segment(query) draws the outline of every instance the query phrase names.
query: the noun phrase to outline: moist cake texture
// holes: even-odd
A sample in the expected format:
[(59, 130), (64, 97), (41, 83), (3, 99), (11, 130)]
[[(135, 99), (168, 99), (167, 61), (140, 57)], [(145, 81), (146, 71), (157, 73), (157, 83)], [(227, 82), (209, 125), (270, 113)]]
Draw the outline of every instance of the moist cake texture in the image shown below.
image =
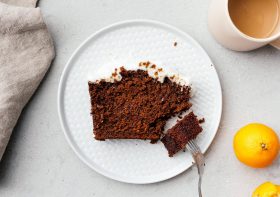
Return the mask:
[(120, 75), (119, 80), (114, 80), (114, 82), (109, 82), (104, 79), (96, 82), (88, 82), (90, 98), (91, 98), (91, 111), (93, 122), (95, 139), (99, 140), (112, 139), (142, 139), (159, 140), (162, 135), (167, 120), (178, 113), (188, 110), (191, 106), (190, 100), (191, 94), (191, 87), (186, 85), (181, 85), (172, 81), (172, 79), (168, 77), (164, 77), (164, 81), (160, 81), (156, 78), (149, 75), (147, 71), (139, 69), (137, 70), (127, 70), (121, 66), (120, 72), (111, 74), (114, 75)]
[(168, 130), (166, 134), (161, 140), (165, 146), (168, 151), (169, 156), (171, 157), (178, 152), (183, 149), (185, 149), (186, 145), (190, 139), (195, 139), (200, 132), (202, 132), (202, 128), (200, 125), (204, 120), (205, 119), (199, 120), (197, 119), (196, 115), (192, 112), (191, 112), (187, 115), (175, 125), (172, 128)]

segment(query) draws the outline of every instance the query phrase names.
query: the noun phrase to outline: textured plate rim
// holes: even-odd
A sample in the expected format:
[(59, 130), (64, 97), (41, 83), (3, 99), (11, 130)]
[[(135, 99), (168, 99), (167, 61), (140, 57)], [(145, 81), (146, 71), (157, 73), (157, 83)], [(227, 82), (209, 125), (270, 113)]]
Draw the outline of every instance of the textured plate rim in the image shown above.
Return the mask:
[(158, 26), (171, 30), (185, 37), (193, 42), (206, 56), (209, 62), (213, 65), (214, 73), (218, 80), (218, 90), (219, 94), (218, 97), (218, 101), (219, 105), (217, 111), (219, 114), (216, 121), (215, 130), (212, 134), (211, 139), (208, 144), (205, 144), (207, 149), (203, 150), (204, 154), (208, 149), (213, 141), (217, 133), (221, 118), (222, 112), (222, 91), (220, 82), (219, 77), (214, 65), (206, 51), (202, 48), (198, 42), (185, 32), (175, 27), (165, 23), (153, 20), (141, 19), (135, 19), (133, 20), (127, 20), (119, 22), (114, 23), (105, 27), (90, 35), (86, 40), (82, 42), (79, 46), (72, 54), (66, 64), (61, 75), (58, 88), (58, 95), (57, 100), (59, 120), (65, 137), (68, 143), (77, 156), (89, 167), (104, 176), (121, 182), (137, 184), (145, 184), (154, 183), (166, 180), (174, 177), (189, 169), (192, 165), (186, 165), (186, 167), (173, 173), (162, 176), (157, 176), (157, 178), (151, 178), (148, 180), (134, 179), (119, 177), (111, 173), (110, 173), (96, 165), (92, 165), (88, 160), (81, 152), (77, 146), (73, 142), (69, 135), (69, 129), (66, 122), (65, 118), (63, 102), (65, 86), (66, 79), (67, 75), (71, 68), (71, 64), (75, 57), (86, 45), (89, 42), (96, 37), (105, 32), (120, 26), (132, 24), (146, 24)]

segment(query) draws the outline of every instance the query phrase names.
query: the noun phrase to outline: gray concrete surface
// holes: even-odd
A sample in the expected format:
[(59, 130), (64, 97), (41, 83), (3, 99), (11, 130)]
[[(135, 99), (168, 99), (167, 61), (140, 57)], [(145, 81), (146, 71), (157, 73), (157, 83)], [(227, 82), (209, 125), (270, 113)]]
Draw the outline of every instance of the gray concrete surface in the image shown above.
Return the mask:
[(175, 1), (161, 0), (50, 0), (41, 0), (40, 5), (46, 22), (55, 42), (57, 56), (43, 82), (23, 112), (12, 136), (6, 152), (0, 166), (0, 197), (7, 197), (21, 196), (25, 197), (50, 196), (58, 197), (65, 196), (102, 196), (129, 197), (152, 196), (157, 197), (182, 196), (193, 197), (197, 196), (197, 176), (196, 168), (192, 168), (172, 179), (160, 183), (145, 185), (134, 185), (117, 182), (98, 174), (82, 163), (70, 148), (65, 139), (58, 119), (57, 108), (57, 90), (61, 73), (69, 57), (82, 41), (102, 27), (121, 20), (142, 18), (158, 20), (175, 26), (190, 34), (206, 49), (216, 66), (221, 80), (224, 102), (222, 119), (219, 131), (211, 147), (205, 156), (207, 164), (203, 184), (204, 197), (236, 197), (249, 196), (257, 185), (268, 180), (280, 183), (280, 158), (271, 167), (264, 169), (252, 169), (245, 166), (236, 160), (232, 147), (232, 139), (237, 129), (250, 122), (261, 122), (267, 124), (273, 128), (280, 134), (280, 52), (269, 46), (248, 53), (233, 52), (222, 47), (214, 41), (207, 29), (207, 11), (210, 1), (200, 0), (179, 0)]

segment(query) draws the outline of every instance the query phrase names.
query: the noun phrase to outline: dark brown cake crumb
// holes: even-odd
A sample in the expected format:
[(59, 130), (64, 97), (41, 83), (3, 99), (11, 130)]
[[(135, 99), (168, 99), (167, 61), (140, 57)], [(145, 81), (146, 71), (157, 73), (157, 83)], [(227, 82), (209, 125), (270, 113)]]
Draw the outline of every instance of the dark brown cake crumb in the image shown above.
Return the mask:
[(187, 115), (174, 126), (170, 129), (167, 132), (167, 133), (161, 140), (165, 146), (168, 151), (169, 156), (171, 157), (178, 152), (186, 147), (187, 142), (192, 139), (195, 139), (200, 132), (202, 132), (202, 128), (199, 124), (199, 121), (192, 111)]
[[(99, 140), (112, 139), (142, 139), (159, 140), (163, 131), (167, 120), (171, 117), (183, 111), (187, 110), (191, 107), (191, 103), (189, 101), (191, 88), (188, 86), (183, 86), (171, 81), (167, 76), (162, 83), (148, 75), (147, 71), (139, 70), (134, 71), (121, 68), (120, 74), (122, 78), (120, 81), (116, 81), (112, 83), (102, 80), (97, 83), (95, 82), (88, 82), (91, 101), (91, 111), (93, 122), (95, 139)], [(151, 63), (149, 62), (142, 64), (147, 66)]]
[(200, 124), (205, 122), (205, 119), (203, 118), (201, 119), (198, 120), (198, 121)]
[(174, 47), (176, 47), (178, 43), (176, 42), (174, 42)]

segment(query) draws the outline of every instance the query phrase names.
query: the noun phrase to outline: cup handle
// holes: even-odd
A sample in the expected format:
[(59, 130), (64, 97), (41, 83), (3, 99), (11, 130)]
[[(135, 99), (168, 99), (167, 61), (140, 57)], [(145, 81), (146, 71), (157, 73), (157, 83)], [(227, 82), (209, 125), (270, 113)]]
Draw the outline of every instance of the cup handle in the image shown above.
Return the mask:
[(279, 50), (280, 50), (280, 38), (278, 38), (278, 39), (270, 43), (270, 45), (274, 47)]

